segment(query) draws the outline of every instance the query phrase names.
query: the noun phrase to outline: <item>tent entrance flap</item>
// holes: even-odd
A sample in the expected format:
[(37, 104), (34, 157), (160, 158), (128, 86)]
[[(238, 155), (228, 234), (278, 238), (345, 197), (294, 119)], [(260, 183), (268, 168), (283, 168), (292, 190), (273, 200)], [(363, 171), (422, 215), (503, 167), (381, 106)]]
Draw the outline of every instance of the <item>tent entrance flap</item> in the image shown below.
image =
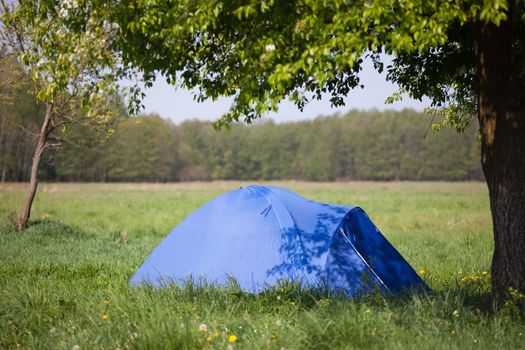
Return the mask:
[(358, 252), (365, 262), (392, 294), (400, 293), (423, 286), (428, 289), (417, 273), (387, 239), (383, 235), (362, 209), (357, 209), (348, 216), (342, 226), (343, 232), (356, 251)]
[(379, 281), (380, 284), (388, 293), (392, 294), (388, 287), (370, 265), (365, 258), (361, 255), (352, 242), (348, 237), (347, 233), (345, 233), (345, 230), (346, 226), (342, 225), (339, 230), (338, 234), (341, 234), (347, 242), (359, 257), (365, 264), (368, 268), (377, 281)]

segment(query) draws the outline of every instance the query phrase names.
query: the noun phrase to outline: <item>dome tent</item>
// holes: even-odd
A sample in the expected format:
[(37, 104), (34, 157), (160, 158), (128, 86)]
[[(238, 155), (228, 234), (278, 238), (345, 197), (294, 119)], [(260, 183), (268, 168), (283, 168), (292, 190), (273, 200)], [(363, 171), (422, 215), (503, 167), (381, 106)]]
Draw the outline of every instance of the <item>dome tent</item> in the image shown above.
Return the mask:
[(252, 185), (223, 194), (196, 210), (178, 225), (173, 230), (155, 249), (131, 279), (130, 284), (161, 286), (171, 283), (184, 284), (188, 279), (221, 285), (234, 278), (242, 290), (257, 293), (282, 280), (296, 281), (306, 286), (322, 286), (354, 296), (378, 288), (383, 294), (394, 294), (417, 288), (427, 288), (419, 276), (378, 230), (363, 210), (358, 207), (341, 206), (312, 201), (280, 187)]

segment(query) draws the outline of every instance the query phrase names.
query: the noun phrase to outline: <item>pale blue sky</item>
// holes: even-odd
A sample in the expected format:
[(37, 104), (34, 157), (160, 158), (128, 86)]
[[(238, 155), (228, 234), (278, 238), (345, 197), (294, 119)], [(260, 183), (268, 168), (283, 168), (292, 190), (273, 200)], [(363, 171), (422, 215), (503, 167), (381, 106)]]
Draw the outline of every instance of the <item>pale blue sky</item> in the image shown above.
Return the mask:
[[(396, 90), (396, 86), (386, 80), (386, 74), (380, 74), (375, 71), (371, 63), (365, 61), (361, 77), (361, 81), (365, 86), (364, 90), (359, 88), (351, 92), (346, 100), (346, 106), (332, 109), (327, 98), (320, 101), (313, 101), (306, 106), (304, 111), (300, 112), (290, 101), (282, 102), (278, 113), (270, 113), (264, 118), (271, 118), (278, 122), (312, 119), (321, 115), (332, 115), (338, 112), (343, 113), (353, 108), (366, 110), (375, 108), (379, 110), (411, 108), (421, 110), (429, 105), (428, 101), (421, 102), (406, 97), (401, 101), (388, 105), (383, 102)], [(177, 123), (188, 119), (215, 120), (229, 109), (232, 99), (224, 98), (214, 102), (208, 101), (201, 103), (194, 101), (191, 93), (186, 90), (176, 90), (166, 83), (165, 79), (159, 78), (152, 88), (146, 90), (146, 96), (143, 102), (145, 109), (145, 113), (156, 113)]]

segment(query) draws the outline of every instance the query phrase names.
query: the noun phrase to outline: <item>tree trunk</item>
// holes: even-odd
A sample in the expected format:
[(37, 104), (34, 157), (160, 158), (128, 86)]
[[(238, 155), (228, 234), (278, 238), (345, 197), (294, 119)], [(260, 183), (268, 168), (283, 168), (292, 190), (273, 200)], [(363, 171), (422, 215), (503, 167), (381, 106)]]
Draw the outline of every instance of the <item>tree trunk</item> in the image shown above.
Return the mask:
[(489, 24), (478, 24), (476, 41), (479, 81), (479, 105), (478, 116), (481, 134), (481, 161), (489, 192), (489, 197), (493, 223), (494, 251), (491, 270), (494, 296), (498, 298), (507, 296), (511, 288), (525, 293), (525, 71), (524, 58), (512, 52), (512, 28), (509, 20), (497, 26)]
[(26, 228), (29, 220), (33, 201), (36, 194), (38, 182), (38, 172), (43, 151), (44, 151), (48, 136), (48, 130), (53, 112), (53, 106), (50, 104), (46, 104), (46, 110), (44, 120), (42, 124), (38, 140), (35, 147), (30, 176), (30, 182), (26, 194), (21, 214), (18, 218), (16, 228), (18, 230), (22, 230)]

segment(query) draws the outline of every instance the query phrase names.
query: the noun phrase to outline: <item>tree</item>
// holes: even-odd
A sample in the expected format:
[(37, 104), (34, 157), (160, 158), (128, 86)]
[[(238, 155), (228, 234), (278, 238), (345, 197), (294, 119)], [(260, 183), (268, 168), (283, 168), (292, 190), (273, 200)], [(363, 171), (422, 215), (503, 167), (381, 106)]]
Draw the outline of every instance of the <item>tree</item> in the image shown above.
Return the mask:
[[(70, 125), (77, 125), (91, 129), (95, 133), (97, 138), (104, 138), (110, 133), (116, 118), (115, 107), (121, 101), (113, 96), (119, 96), (118, 80), (126, 77), (130, 70), (123, 66), (119, 58), (113, 50), (115, 36), (118, 31), (114, 23), (107, 22), (99, 13), (107, 9), (103, 3), (80, 2), (76, 0), (58, 1), (32, 1), (8, 2), (0, 0), (0, 50), (4, 64), (11, 64), (29, 83), (33, 94), (45, 110), (34, 148), (29, 184), (22, 209), (15, 227), (20, 230), (27, 226), (38, 183), (38, 173), (43, 153), (46, 149), (59, 147)], [(138, 100), (138, 94), (131, 96), (129, 108), (133, 111)], [(11, 80), (6, 85), (16, 85), (19, 81)]]
[[(221, 95), (235, 96), (231, 110), (217, 122), (217, 126), (227, 125), (242, 118), (248, 123), (269, 110), (276, 110), (280, 101), (289, 96), (301, 109), (310, 100), (328, 94), (333, 105), (341, 105), (346, 94), (352, 89), (360, 86), (359, 73), (364, 59), (370, 59), (379, 71), (387, 68), (388, 78), (400, 86), (400, 90), (416, 98), (428, 96), (442, 119), (437, 124), (450, 126), (461, 131), (477, 116), (481, 135), (481, 161), (489, 192), (495, 244), (492, 268), (492, 281), (495, 292), (506, 291), (511, 287), (525, 293), (525, 146), (525, 2), (520, 0), (456, 1), (442, 0), (314, 1), (310, 0), (290, 1), (185, 1), (122, 1), (115, 5), (120, 29), (119, 42), (125, 61), (142, 68), (147, 78), (160, 72), (175, 84), (198, 89), (197, 99), (214, 99)], [(382, 61), (382, 53), (393, 55), (394, 61), (386, 67)]]

